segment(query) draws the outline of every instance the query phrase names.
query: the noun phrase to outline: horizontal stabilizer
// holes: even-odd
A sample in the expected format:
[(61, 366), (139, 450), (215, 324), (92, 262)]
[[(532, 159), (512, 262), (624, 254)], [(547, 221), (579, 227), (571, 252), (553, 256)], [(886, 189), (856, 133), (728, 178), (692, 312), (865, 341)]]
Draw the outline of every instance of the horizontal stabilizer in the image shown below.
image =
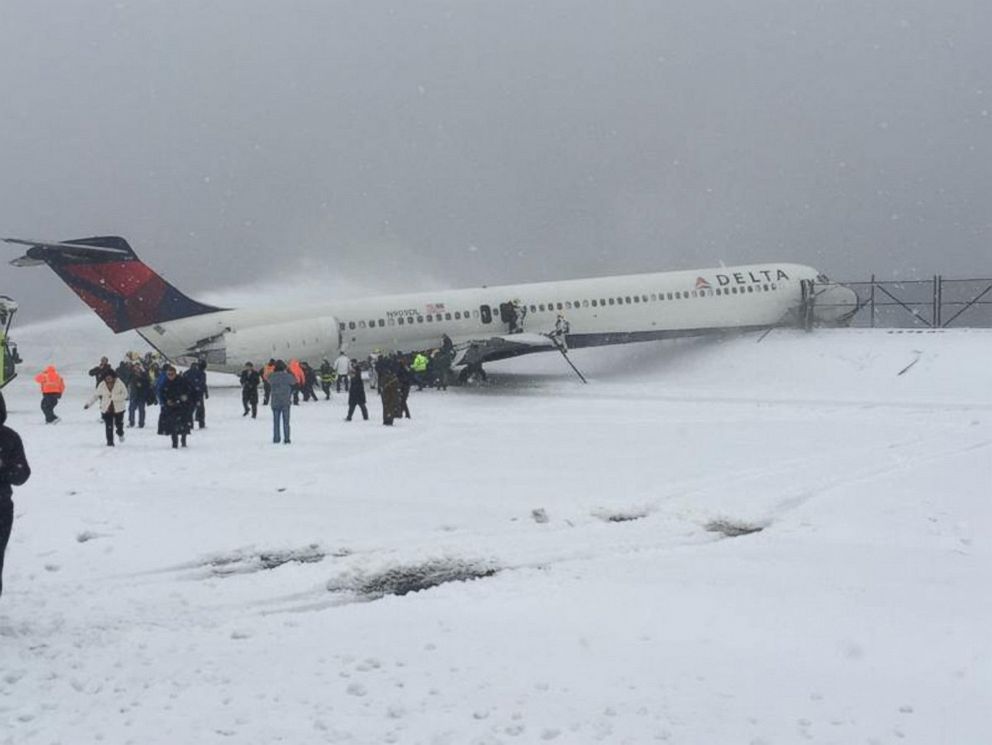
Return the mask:
[(7, 243), (28, 246), (26, 254), (10, 262), (15, 266), (23, 267), (47, 264), (90, 307), (94, 310), (115, 333), (187, 317), (215, 312), (222, 309), (196, 302), (166, 281), (141, 261), (124, 238), (117, 236), (98, 236), (64, 241), (42, 241), (13, 238), (2, 239)]

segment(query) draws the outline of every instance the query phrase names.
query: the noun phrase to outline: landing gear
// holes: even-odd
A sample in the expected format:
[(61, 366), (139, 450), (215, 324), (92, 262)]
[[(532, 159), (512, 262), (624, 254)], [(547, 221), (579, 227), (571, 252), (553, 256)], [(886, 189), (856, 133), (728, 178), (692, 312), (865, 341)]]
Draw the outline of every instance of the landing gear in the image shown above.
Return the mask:
[(487, 381), (487, 375), (481, 363), (473, 363), (463, 367), (459, 374), (459, 384), (467, 384), (472, 382)]

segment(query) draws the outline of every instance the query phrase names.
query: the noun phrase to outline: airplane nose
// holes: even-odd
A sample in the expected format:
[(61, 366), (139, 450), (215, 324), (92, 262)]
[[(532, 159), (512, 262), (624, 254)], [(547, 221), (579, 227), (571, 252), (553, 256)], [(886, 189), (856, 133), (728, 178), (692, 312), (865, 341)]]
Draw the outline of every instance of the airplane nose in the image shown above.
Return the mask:
[(859, 308), (858, 296), (855, 291), (848, 287), (838, 284), (831, 284), (817, 294), (814, 309), (814, 315), (818, 323), (833, 325), (848, 325)]

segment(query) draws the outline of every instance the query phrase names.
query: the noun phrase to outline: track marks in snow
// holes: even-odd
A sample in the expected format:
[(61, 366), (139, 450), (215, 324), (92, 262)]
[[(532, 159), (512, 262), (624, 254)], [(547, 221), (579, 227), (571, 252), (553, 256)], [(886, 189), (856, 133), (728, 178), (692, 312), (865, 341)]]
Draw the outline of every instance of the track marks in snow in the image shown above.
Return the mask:
[(287, 564), (311, 564), (318, 563), (329, 557), (340, 558), (349, 556), (351, 552), (346, 549), (326, 549), (316, 542), (300, 548), (270, 549), (260, 550), (252, 547), (209, 554), (193, 561), (140, 573), (138, 574), (161, 574), (183, 572), (188, 572), (188, 576), (193, 579), (222, 578), (235, 575), (248, 574), (277, 569)]
[(327, 590), (334, 593), (352, 593), (359, 599), (376, 600), (389, 595), (401, 596), (429, 589), (452, 582), (462, 582), (491, 577), (501, 570), (499, 566), (487, 561), (446, 558), (448, 559), (432, 559), (412, 565), (397, 565), (378, 572), (344, 575), (328, 582)]

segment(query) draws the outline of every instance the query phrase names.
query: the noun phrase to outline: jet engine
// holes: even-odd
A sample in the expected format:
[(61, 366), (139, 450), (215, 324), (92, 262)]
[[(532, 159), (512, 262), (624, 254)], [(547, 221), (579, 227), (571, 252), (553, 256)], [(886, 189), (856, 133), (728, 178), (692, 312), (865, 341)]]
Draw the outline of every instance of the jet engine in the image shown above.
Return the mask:
[(340, 339), (338, 322), (332, 315), (314, 318), (267, 324), (231, 326), (218, 335), (199, 341), (177, 360), (181, 364), (189, 364), (196, 360), (204, 360), (215, 369), (237, 372), (245, 362), (251, 361), (257, 366), (263, 365), (271, 358), (286, 360), (297, 359), (317, 365), (323, 358), (332, 359), (337, 356), (340, 348)]

